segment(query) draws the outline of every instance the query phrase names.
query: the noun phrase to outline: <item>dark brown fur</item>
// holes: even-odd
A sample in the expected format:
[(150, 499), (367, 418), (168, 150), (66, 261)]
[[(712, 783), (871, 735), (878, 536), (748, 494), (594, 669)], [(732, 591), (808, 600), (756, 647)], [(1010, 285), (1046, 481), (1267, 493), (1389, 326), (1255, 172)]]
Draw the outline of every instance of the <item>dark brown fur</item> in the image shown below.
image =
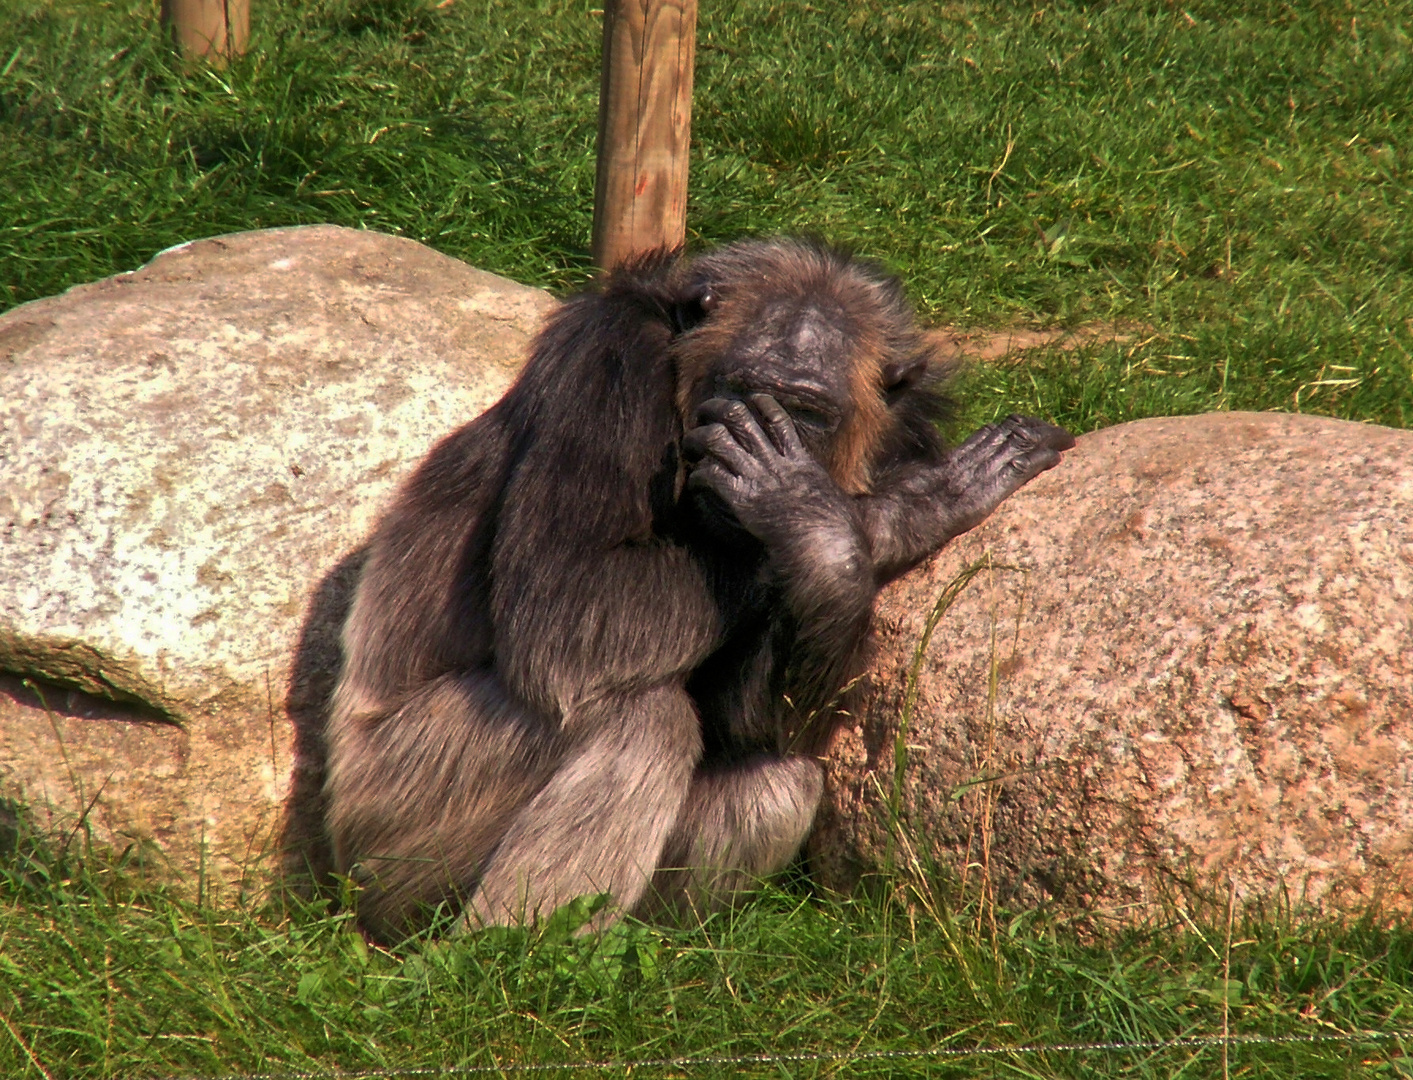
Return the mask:
[(328, 819), (339, 869), (363, 883), (359, 919), (372, 934), (393, 938), (419, 926), (437, 905), (451, 903), (473, 924), (529, 921), (581, 894), (611, 892), (614, 911), (702, 910), (785, 865), (805, 838), (822, 788), (816, 754), (828, 737), (831, 701), (854, 671), (877, 587), (986, 515), (1004, 496), (1057, 459), (1070, 440), (1060, 429), (1021, 417), (987, 427), (950, 454), (938, 441), (927, 353), (897, 283), (874, 267), (814, 243), (744, 242), (691, 261), (659, 254), (613, 274), (551, 315), (518, 382), (495, 407), (439, 444), (406, 483), (376, 532), (344, 635), (346, 657), (329, 726)]

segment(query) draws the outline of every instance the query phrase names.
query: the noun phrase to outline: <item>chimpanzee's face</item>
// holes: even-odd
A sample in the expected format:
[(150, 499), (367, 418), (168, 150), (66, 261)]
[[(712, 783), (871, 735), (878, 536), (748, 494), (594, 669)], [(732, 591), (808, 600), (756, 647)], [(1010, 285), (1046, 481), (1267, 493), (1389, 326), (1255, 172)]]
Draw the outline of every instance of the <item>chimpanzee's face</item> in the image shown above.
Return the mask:
[(830, 442), (852, 413), (849, 336), (846, 332), (846, 315), (840, 306), (826, 298), (788, 297), (761, 304), (746, 324), (739, 327), (717, 356), (708, 375), (699, 381), (688, 404), (692, 414), (709, 398), (744, 398), (760, 392), (773, 396), (790, 415), (805, 446), (820, 460), (828, 459)]

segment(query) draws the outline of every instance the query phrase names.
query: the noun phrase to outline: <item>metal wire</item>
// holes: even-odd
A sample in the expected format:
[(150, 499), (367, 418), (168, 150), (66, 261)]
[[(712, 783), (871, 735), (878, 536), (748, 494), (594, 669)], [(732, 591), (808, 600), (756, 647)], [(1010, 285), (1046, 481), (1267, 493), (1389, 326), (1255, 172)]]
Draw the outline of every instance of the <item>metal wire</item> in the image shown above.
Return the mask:
[(855, 1051), (851, 1050), (709, 1056), (666, 1057), (657, 1059), (430, 1066), (339, 1071), (295, 1071), (187, 1077), (183, 1080), (364, 1080), (446, 1076), (473, 1076), (489, 1074), (530, 1074), (556, 1071), (603, 1072), (649, 1069), (687, 1069), (706, 1066), (770, 1065), (775, 1063), (862, 1062), (1011, 1056), (1056, 1053), (1103, 1053), (1250, 1045), (1284, 1045), (1338, 1043), (1379, 1043), (1413, 1038), (1413, 1031), (1382, 1031), (1330, 1032), (1277, 1036), (1255, 1035), (1208, 1035), (1156, 1040), (990, 1046), (970, 1048), (940, 1047), (912, 1050)]

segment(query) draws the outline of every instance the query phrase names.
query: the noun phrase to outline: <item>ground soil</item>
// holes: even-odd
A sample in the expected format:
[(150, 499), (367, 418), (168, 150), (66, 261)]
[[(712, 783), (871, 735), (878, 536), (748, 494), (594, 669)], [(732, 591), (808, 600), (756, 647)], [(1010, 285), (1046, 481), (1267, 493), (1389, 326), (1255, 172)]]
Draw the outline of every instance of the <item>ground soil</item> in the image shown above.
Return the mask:
[(946, 326), (936, 327), (929, 334), (943, 358), (988, 361), (1018, 358), (1018, 354), (1046, 348), (1072, 349), (1112, 342), (1124, 342), (1136, 338), (1136, 328), (1112, 324), (1088, 324), (1075, 327), (1051, 329), (1008, 328), (1002, 329)]

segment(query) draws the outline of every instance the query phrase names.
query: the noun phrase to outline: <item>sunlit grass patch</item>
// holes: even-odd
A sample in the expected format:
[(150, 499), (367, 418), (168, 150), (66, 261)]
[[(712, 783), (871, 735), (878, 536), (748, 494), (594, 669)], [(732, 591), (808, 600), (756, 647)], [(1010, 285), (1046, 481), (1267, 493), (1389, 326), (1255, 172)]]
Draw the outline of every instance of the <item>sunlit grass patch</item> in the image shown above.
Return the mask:
[[(1081, 430), (1148, 415), (1236, 408), (1299, 410), (1407, 426), (1413, 397), (1413, 173), (1413, 9), (1408, 4), (1286, 5), (1252, 1), (1234, 5), (804, 4), (730, 0), (701, 10), (688, 241), (695, 246), (753, 233), (811, 230), (877, 255), (902, 274), (927, 319), (945, 325), (1049, 327), (1125, 323), (1154, 329), (1142, 345), (1073, 352), (979, 372), (972, 420), (1026, 405)], [(396, 232), (518, 280), (565, 290), (588, 276), (601, 13), (594, 4), (461, 0), (445, 5), (328, 0), (258, 5), (252, 53), (225, 72), (183, 72), (171, 63), (146, 0), (0, 0), (0, 304), (14, 304), (141, 263), (172, 243), (224, 231), (321, 221)]]
[[(0, 889), (0, 1071), (7, 1076), (99, 1077), (215, 1075), (609, 1062), (616, 1073), (632, 1062), (692, 1059), (691, 1075), (927, 1075), (1128, 1076), (1221, 1075), (1222, 1047), (1181, 1042), (1229, 1033), (1255, 1040), (1357, 1035), (1346, 1041), (1239, 1041), (1225, 1051), (1232, 1076), (1402, 1075), (1402, 1041), (1375, 1036), (1402, 1029), (1413, 995), (1413, 933), (1375, 923), (1302, 923), (1281, 915), (1207, 926), (1175, 915), (1169, 924), (1081, 934), (1053, 915), (999, 912), (995, 924), (951, 884), (897, 879), (856, 900), (817, 896), (800, 886), (773, 887), (744, 909), (680, 931), (623, 923), (601, 935), (573, 936), (573, 919), (540, 933), (503, 929), (384, 950), (365, 943), (349, 915), (312, 906), (254, 909), (209, 906), (146, 884), (97, 852), (50, 862), (43, 853), (18, 863), (11, 852)], [(949, 1054), (986, 1049), (985, 1059)], [(682, 1065), (649, 1074), (679, 1075)]]

